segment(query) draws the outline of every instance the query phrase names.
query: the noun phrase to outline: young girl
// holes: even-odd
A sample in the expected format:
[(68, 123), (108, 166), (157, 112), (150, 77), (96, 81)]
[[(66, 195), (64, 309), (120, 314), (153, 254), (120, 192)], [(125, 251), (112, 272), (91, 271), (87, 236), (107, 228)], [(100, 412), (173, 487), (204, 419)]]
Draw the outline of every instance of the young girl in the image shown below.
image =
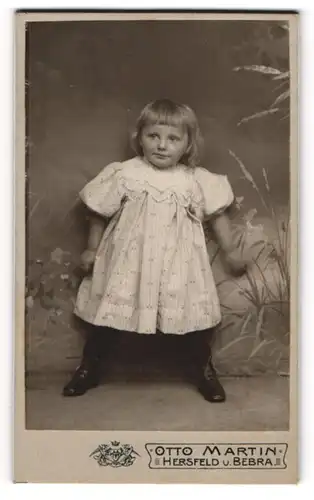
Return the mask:
[[(85, 322), (88, 333), (81, 364), (63, 390), (63, 396), (79, 396), (99, 383), (101, 362), (110, 351), (110, 347), (121, 330), (146, 335), (157, 333), (183, 335), (191, 341), (189, 348), (199, 367), (198, 389), (206, 400), (216, 402), (225, 401), (225, 392), (217, 377), (211, 359), (211, 352), (208, 340), (221, 320), (220, 306), (207, 252), (202, 221), (210, 219), (217, 239), (232, 269), (238, 273), (245, 272), (245, 263), (239, 258), (225, 210), (233, 203), (234, 196), (226, 176), (211, 173), (198, 165), (200, 134), (196, 117), (190, 107), (168, 100), (157, 100), (144, 108), (137, 122), (133, 143), (137, 156), (125, 162), (115, 162), (105, 167), (80, 193), (80, 197), (93, 213), (87, 249), (82, 255), (82, 265), (86, 271), (93, 270), (81, 282), (74, 313)], [(107, 217), (112, 218), (104, 231), (104, 222)]]

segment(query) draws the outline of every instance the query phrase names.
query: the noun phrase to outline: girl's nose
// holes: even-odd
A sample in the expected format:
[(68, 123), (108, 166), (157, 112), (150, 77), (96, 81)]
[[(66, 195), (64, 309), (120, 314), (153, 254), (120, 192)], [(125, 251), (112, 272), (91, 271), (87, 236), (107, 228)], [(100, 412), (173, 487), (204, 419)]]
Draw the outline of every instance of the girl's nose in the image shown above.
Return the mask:
[(166, 147), (166, 139), (161, 137), (159, 142), (158, 147), (160, 149), (165, 149)]

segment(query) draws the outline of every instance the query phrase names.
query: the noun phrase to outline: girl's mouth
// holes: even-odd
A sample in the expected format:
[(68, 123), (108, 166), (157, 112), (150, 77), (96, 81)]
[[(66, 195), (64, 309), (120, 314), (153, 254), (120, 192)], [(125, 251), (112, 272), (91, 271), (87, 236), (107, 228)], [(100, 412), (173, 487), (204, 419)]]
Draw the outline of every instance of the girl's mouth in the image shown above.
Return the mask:
[(165, 159), (169, 157), (168, 155), (157, 153), (156, 153), (153, 155), (159, 158), (164, 159)]

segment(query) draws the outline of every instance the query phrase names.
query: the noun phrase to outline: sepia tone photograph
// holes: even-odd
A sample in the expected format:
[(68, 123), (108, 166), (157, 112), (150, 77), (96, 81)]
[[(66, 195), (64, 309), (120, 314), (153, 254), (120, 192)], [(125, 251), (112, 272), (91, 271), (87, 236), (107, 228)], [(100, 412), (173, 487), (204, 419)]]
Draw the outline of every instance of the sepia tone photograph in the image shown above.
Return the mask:
[(172, 430), (243, 431), (285, 430), (289, 428), (290, 257), (290, 100), (289, 23), (272, 21), (166, 21), (142, 20), (135, 21), (31, 22), (26, 25), (26, 304), (25, 327), (26, 427), (30, 429), (87, 430)]
[[(296, 312), (297, 247), (296, 46), (296, 14), (199, 14), (46, 14), (17, 14), (16, 253), (16, 350), (15, 475), (17, 482), (143, 482), (143, 472), (148, 482), (294, 482), (296, 478), (296, 409), (297, 323)], [(48, 445), (50, 462), (44, 462)]]

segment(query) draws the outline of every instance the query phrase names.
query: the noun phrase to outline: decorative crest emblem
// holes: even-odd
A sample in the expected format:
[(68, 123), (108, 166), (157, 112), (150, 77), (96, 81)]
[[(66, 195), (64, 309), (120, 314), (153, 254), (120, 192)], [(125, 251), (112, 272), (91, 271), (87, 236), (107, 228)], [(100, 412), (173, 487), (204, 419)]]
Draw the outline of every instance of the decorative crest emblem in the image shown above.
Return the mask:
[(101, 444), (89, 455), (92, 457), (98, 462), (99, 466), (110, 466), (115, 468), (120, 467), (127, 467), (132, 465), (137, 457), (140, 456), (134, 449), (131, 445), (127, 444), (122, 444), (117, 441), (113, 441), (109, 444)]

